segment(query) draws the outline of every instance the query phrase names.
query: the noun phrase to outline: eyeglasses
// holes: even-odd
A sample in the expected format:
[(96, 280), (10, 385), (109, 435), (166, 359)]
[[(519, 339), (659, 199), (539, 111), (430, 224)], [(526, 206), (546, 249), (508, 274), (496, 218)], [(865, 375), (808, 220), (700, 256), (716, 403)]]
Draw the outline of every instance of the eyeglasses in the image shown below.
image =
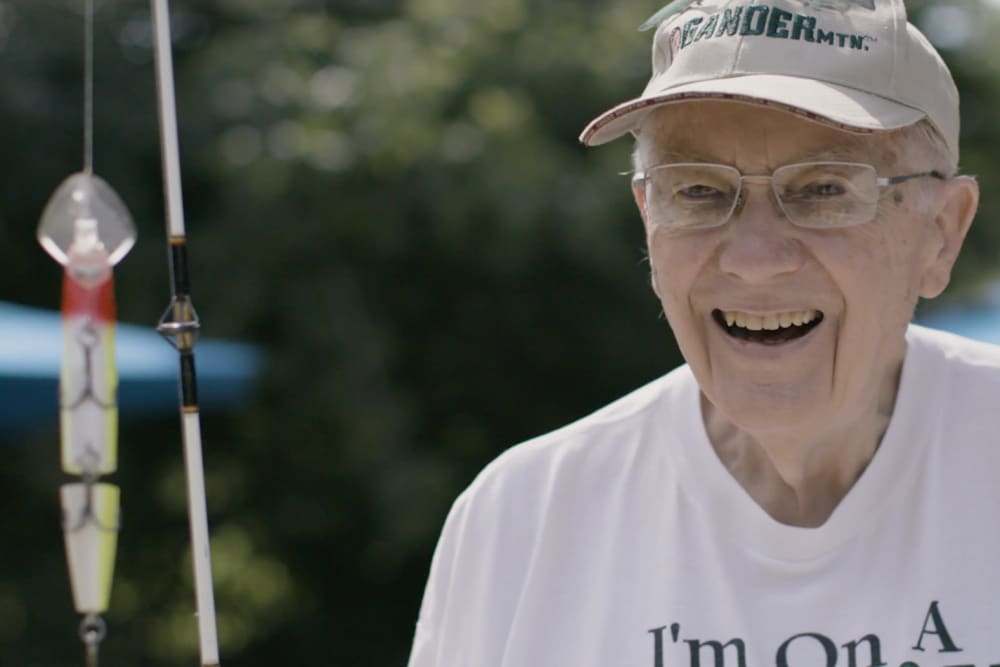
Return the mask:
[(632, 180), (644, 188), (647, 223), (671, 230), (700, 230), (724, 225), (740, 205), (743, 181), (769, 182), (777, 205), (792, 223), (801, 227), (816, 229), (833, 229), (865, 224), (875, 219), (881, 189), (913, 179), (927, 177), (948, 180), (947, 176), (936, 170), (892, 177), (879, 177), (871, 164), (828, 161), (790, 164), (776, 168), (771, 175), (745, 175), (732, 166), (706, 163), (683, 163), (659, 165), (637, 173)]

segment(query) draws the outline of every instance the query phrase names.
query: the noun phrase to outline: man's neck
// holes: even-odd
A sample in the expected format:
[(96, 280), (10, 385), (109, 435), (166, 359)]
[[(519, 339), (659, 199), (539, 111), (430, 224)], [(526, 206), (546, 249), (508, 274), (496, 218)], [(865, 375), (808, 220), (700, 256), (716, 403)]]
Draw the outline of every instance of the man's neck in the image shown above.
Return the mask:
[(862, 474), (872, 459), (889, 424), (897, 393), (899, 373), (897, 369), (883, 386), (879, 400), (850, 421), (823, 429), (775, 430), (764, 433), (749, 433), (732, 422), (703, 396), (702, 409), (709, 438), (719, 459), (755, 502), (777, 521), (792, 526), (817, 527), (825, 523)]

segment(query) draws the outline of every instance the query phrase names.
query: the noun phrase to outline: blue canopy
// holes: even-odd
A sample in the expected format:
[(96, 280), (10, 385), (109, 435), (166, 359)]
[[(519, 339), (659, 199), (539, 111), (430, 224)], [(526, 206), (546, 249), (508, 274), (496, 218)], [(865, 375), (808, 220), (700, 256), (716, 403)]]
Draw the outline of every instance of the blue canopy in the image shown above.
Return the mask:
[[(64, 346), (61, 315), (57, 312), (0, 302), (0, 330), (4, 344), (0, 346), (0, 417), (0, 433), (9, 433), (47, 423), (56, 424), (58, 413), (58, 383)], [(116, 328), (116, 345), (119, 381), (118, 404), (121, 417), (166, 414), (178, 410), (178, 354), (151, 326), (117, 323)], [(236, 405), (249, 398), (254, 378), (260, 370), (261, 356), (254, 347), (246, 344), (200, 339), (196, 347), (199, 399), (200, 407), (207, 409)]]

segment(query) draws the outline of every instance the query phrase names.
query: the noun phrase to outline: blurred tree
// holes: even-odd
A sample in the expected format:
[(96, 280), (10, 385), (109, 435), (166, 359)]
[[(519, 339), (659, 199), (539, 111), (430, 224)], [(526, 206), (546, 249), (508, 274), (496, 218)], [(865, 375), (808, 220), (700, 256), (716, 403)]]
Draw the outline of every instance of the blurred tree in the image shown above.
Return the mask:
[[(392, 665), (405, 661), (433, 543), (451, 500), (489, 459), (513, 443), (576, 418), (676, 365), (680, 359), (647, 284), (642, 231), (627, 188), (628, 142), (585, 151), (575, 138), (590, 116), (640, 91), (648, 74), (648, 38), (634, 28), (659, 6), (636, 0), (174, 0), (175, 57), (195, 300), (208, 335), (247, 339), (264, 347), (270, 360), (256, 402), (241, 413), (206, 415), (206, 459), (223, 656), (229, 664)], [(0, 163), (8, 177), (0, 182), (1, 298), (50, 307), (57, 303), (58, 271), (33, 241), (36, 218), (57, 182), (80, 166), (80, 12), (70, 0), (0, 1)], [(126, 512), (106, 650), (107, 663), (193, 664), (196, 650), (179, 439), (172, 419), (124, 424), (119, 482)], [(117, 271), (121, 318), (153, 323), (167, 302), (149, 15), (144, 2), (99, 1), (95, 167), (126, 198), (140, 227), (140, 243)], [(8, 548), (0, 557), (0, 663), (55, 666), (80, 664), (58, 527), (55, 490), (59, 483), (54, 408), (52, 428), (6, 441), (0, 493), (10, 511), (0, 522)], [(912, 2), (915, 19), (946, 7), (969, 13), (970, 32), (946, 51), (965, 98), (964, 163), (975, 174), (995, 172), (997, 139), (987, 114), (1000, 93), (989, 29), (998, 21), (992, 8), (964, 0), (950, 3)], [(996, 264), (997, 228), (979, 223), (956, 279), (971, 291)], [(1000, 205), (987, 186), (981, 223)]]

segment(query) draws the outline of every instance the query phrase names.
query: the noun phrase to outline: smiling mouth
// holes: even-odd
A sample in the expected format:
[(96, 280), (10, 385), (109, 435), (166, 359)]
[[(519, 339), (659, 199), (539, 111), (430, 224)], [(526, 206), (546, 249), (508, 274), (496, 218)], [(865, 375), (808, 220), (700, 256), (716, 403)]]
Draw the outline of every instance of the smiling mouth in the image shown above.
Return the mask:
[(823, 319), (823, 312), (815, 310), (792, 311), (761, 316), (737, 311), (725, 311), (714, 309), (711, 316), (728, 335), (739, 339), (767, 345), (776, 345), (802, 337), (817, 326)]

